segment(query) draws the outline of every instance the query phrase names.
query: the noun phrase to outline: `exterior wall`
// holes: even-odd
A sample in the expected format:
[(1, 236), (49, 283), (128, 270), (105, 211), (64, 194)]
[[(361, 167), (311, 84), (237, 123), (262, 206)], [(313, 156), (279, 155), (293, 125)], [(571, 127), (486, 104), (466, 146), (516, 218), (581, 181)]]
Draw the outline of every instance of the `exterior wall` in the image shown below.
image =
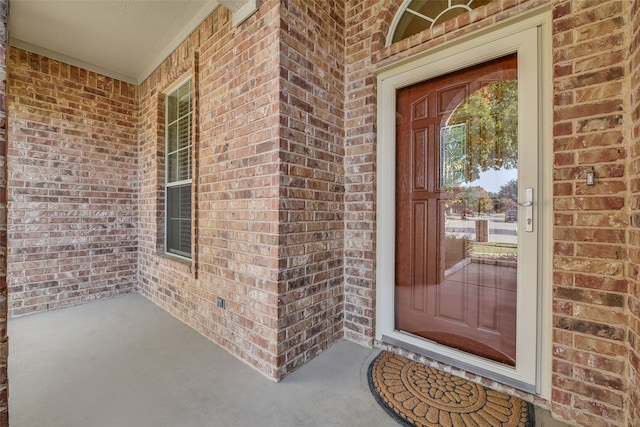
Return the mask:
[(390, 22), (400, 2), (370, 2), (346, 1), (345, 6), (346, 33), (345, 38), (345, 190), (345, 260), (344, 296), (345, 300), (345, 338), (364, 345), (372, 346), (375, 333), (375, 223), (376, 139), (375, 78), (373, 74), (372, 55), (380, 46), (372, 46), (372, 29), (379, 25), (377, 19), (382, 10), (390, 9), (383, 18)]
[(8, 303), (7, 294), (7, 261), (6, 257), (7, 243), (7, 175), (6, 171), (7, 163), (6, 159), (7, 147), (7, 130), (6, 97), (7, 88), (6, 84), (7, 74), (6, 54), (8, 46), (8, 25), (9, 7), (8, 0), (0, 0), (0, 7), (0, 300), (0, 427), (8, 427), (8, 384), (7, 365), (9, 348), (7, 334)]
[(376, 92), (374, 71), (382, 67), (405, 59), (477, 30), (483, 29), (511, 17), (551, 2), (547, 0), (522, 0), (496, 1), (385, 48), (386, 39), (392, 20), (402, 2), (361, 2), (353, 0), (346, 2), (346, 32), (345, 157), (345, 337), (353, 341), (366, 345), (374, 344), (376, 318), (375, 313), (376, 301), (375, 297), (376, 215), (375, 195), (376, 167)]
[[(290, 2), (264, 1), (256, 14), (234, 30), (227, 9), (219, 8), (140, 87), (140, 292), (270, 378), (279, 379), (342, 337), (342, 208), (343, 192), (342, 171), (343, 19), (330, 2)], [(197, 115), (198, 145), (194, 155), (195, 241), (193, 263), (163, 255), (164, 159), (162, 91), (190, 69), (198, 75)], [(226, 299), (226, 309), (216, 307), (217, 296)]]
[(628, 91), (631, 95), (631, 110), (632, 132), (630, 140), (629, 161), (628, 170), (630, 174), (629, 189), (630, 194), (629, 203), (630, 216), (629, 245), (628, 283), (629, 289), (628, 305), (629, 311), (629, 322), (628, 337), (629, 345), (628, 390), (627, 403), (629, 424), (634, 420), (640, 420), (640, 1), (634, 0), (630, 7), (630, 50), (629, 54), (630, 64), (630, 86)]
[(9, 219), (8, 240), (9, 313), (14, 316), (71, 305), (133, 291), (136, 279), (137, 251), (137, 131), (136, 126), (137, 110), (134, 86), (21, 50), (11, 48), (8, 53), (9, 86), (7, 99), (9, 111), (8, 183)]
[(402, 2), (361, 2), (353, 0), (346, 3), (346, 82), (345, 197), (345, 334), (348, 339), (367, 345), (373, 345), (375, 333), (375, 217), (376, 143), (376, 92), (374, 71), (475, 31), (485, 28), (516, 15), (549, 3), (549, 0), (528, 0), (496, 1), (385, 48), (386, 39), (392, 20)]
[[(263, 3), (259, 11), (237, 29), (232, 29), (230, 12), (219, 7), (140, 87), (140, 216), (140, 292), (171, 313), (269, 377), (277, 378), (278, 324), (279, 160), (278, 71), (278, 4), (272, 1)], [(162, 92), (187, 71), (197, 72), (197, 125), (199, 137), (194, 150), (195, 237), (194, 262), (185, 262), (163, 255), (164, 181), (164, 144)], [(216, 307), (217, 296), (226, 299), (226, 310)]]
[[(572, 1), (554, 2), (554, 200), (554, 289), (553, 412), (560, 417), (585, 425), (624, 425), (627, 357), (625, 335), (628, 317), (624, 307), (628, 288), (625, 273), (628, 215), (626, 204), (627, 178), (625, 174), (628, 134), (627, 118), (624, 113), (626, 92), (626, 64), (628, 29), (628, 2), (618, 1), (584, 2)], [(590, 188), (585, 185), (585, 171), (594, 168), (597, 179), (596, 185)]]
[[(554, 250), (553, 269), (554, 309), (552, 393), (551, 406), (554, 416), (584, 425), (626, 425), (625, 399), (637, 406), (637, 387), (627, 387), (628, 357), (626, 335), (628, 320), (626, 301), (630, 291), (625, 271), (627, 232), (629, 224), (626, 199), (628, 177), (625, 173), (629, 128), (625, 115), (626, 64), (629, 5), (623, 1), (524, 0), (496, 1), (389, 47), (384, 47), (387, 31), (400, 3), (347, 1), (346, 74), (345, 207), (345, 335), (352, 340), (369, 345), (374, 342), (375, 320), (375, 242), (374, 223), (375, 207), (373, 203), (376, 147), (375, 126), (375, 70), (492, 24), (540, 6), (553, 5), (554, 115)], [(637, 285), (631, 285), (631, 345), (635, 350), (631, 358), (637, 383)], [(585, 170), (595, 169), (598, 184), (592, 188), (584, 186)]]
[[(375, 214), (376, 144), (376, 70), (536, 8), (553, 7), (554, 139), (553, 187), (554, 226), (553, 309), (554, 313), (551, 403), (496, 384), (491, 385), (551, 407), (555, 416), (581, 425), (626, 426), (640, 418), (640, 187), (639, 50), (640, 6), (637, 0), (500, 0), (386, 48), (386, 34), (401, 1), (339, 0), (288, 1), (264, 0), (257, 13), (235, 29), (228, 11), (220, 7), (138, 88), (12, 48), (9, 57), (9, 267), (12, 314), (17, 315), (130, 291), (139, 268), (137, 288), (141, 293), (270, 378), (282, 378), (343, 336), (362, 345), (375, 345)], [(188, 71), (195, 78), (197, 135), (194, 153), (194, 262), (164, 255), (164, 109), (162, 92)], [(2, 363), (6, 330), (0, 319), (0, 390), (7, 375)], [(584, 185), (584, 172), (593, 167), (598, 181), (592, 189)], [(226, 299), (226, 309), (216, 307), (217, 296)], [(4, 415), (0, 393), (0, 426)]]
[(299, 1), (281, 2), (280, 60), (281, 64), (280, 161), (281, 184), (280, 189), (280, 299), (282, 303), (279, 330), (281, 355), (284, 359), (281, 374), (289, 372), (309, 360), (338, 339), (343, 337), (343, 221), (344, 185), (343, 181), (344, 135), (344, 18), (340, 0)]

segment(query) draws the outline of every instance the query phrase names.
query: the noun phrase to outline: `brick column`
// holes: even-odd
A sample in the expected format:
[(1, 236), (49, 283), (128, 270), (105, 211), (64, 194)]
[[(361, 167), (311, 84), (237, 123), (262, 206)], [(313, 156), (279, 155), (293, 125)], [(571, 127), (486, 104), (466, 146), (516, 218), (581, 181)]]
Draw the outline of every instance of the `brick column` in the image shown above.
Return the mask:
[(8, 45), (8, 0), (0, 0), (0, 427), (8, 427), (8, 387), (7, 366), (8, 352), (7, 329), (7, 288), (6, 277), (7, 265), (6, 261), (7, 235), (6, 195), (7, 189), (6, 184), (7, 180), (6, 161), (7, 132), (6, 97), (6, 53)]
[[(640, 420), (640, 151), (636, 148), (640, 146), (640, 62), (637, 58), (640, 53), (640, 45), (636, 42), (631, 42), (628, 56), (630, 64), (629, 91), (631, 98), (630, 118), (632, 126), (629, 144), (629, 156), (627, 170), (630, 175), (628, 178), (630, 225), (628, 233), (629, 239), (627, 272), (629, 293), (627, 303), (629, 317), (628, 322), (627, 341), (629, 349), (628, 358), (628, 378), (626, 398), (627, 422), (629, 426), (636, 420)], [(630, 38), (634, 41), (640, 31), (640, 1), (634, 0), (630, 5)]]

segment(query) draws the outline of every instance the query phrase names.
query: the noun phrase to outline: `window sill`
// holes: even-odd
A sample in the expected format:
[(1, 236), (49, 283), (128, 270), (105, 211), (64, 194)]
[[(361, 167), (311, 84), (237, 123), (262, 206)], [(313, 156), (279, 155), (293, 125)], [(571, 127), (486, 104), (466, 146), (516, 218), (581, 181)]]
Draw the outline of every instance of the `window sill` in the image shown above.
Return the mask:
[(157, 255), (161, 258), (166, 259), (172, 261), (174, 261), (183, 265), (191, 267), (193, 263), (192, 259), (190, 259), (176, 255), (164, 252), (158, 252), (159, 253)]

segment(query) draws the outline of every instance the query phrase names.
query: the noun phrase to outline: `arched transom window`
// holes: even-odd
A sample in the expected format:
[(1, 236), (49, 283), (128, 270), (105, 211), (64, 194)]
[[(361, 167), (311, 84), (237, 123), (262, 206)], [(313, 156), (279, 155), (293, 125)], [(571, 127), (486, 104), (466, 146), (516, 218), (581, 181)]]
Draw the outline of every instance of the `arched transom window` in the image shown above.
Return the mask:
[(398, 12), (392, 25), (389, 40), (389, 44), (397, 42), (434, 26), (459, 15), (490, 3), (493, 0), (405, 0)]

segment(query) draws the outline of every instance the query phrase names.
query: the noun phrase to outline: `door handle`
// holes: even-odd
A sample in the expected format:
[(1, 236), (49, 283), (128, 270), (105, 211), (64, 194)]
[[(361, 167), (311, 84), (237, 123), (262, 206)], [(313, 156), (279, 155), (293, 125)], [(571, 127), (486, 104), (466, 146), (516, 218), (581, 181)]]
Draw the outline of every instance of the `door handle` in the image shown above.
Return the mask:
[(528, 186), (525, 190), (525, 202), (521, 203), (518, 203), (518, 205), (524, 207), (525, 213), (525, 232), (534, 232), (533, 215), (533, 188)]

